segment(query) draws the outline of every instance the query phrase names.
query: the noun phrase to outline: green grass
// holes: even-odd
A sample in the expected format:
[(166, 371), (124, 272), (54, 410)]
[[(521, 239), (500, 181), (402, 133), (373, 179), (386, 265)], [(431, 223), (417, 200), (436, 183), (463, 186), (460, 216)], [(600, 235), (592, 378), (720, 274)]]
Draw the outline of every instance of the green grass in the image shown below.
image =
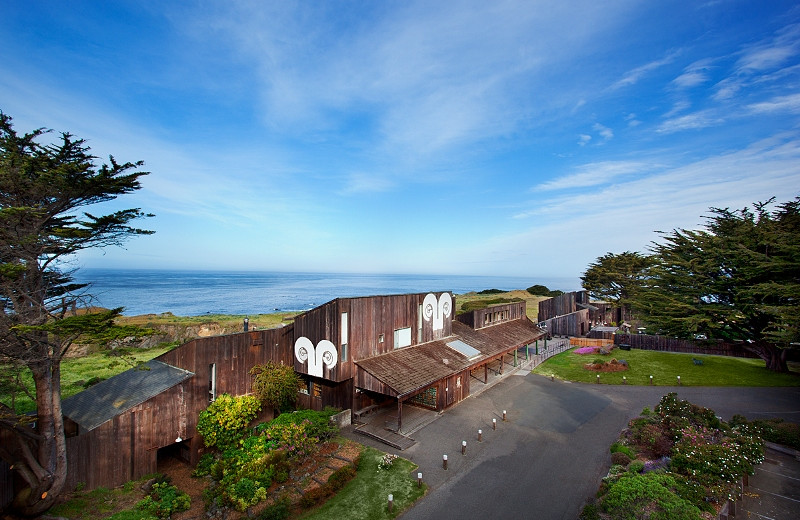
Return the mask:
[[(785, 374), (774, 373), (766, 369), (764, 361), (759, 359), (749, 359), (721, 356), (669, 353), (634, 349), (629, 351), (614, 349), (610, 354), (603, 356), (599, 354), (577, 355), (572, 349), (552, 357), (534, 369), (534, 373), (577, 382), (597, 383), (597, 373), (583, 368), (585, 364), (599, 358), (608, 361), (613, 358), (626, 360), (629, 364), (629, 371), (600, 373), (600, 384), (622, 384), (624, 375), (630, 385), (649, 385), (649, 376), (653, 375), (653, 385), (672, 386), (677, 385), (677, 376), (681, 376), (681, 385), (689, 386), (800, 386), (800, 373), (792, 372)], [(703, 365), (695, 365), (693, 358), (702, 360)]]
[[(172, 349), (175, 345), (167, 345), (144, 349), (125, 350), (124, 356), (115, 355), (114, 351), (97, 352), (80, 358), (66, 358), (61, 365), (61, 382), (62, 398), (67, 398), (85, 389), (83, 384), (95, 377), (102, 379), (107, 379), (133, 367), (136, 363), (152, 359)], [(18, 413), (25, 413), (35, 410), (35, 403), (25, 395), (18, 395), (15, 404)], [(23, 378), (28, 388), (33, 389), (32, 378), (27, 368)], [(11, 406), (10, 395), (2, 394), (0, 399), (5, 405)]]
[[(419, 498), (424, 495), (427, 488), (425, 484), (420, 488), (410, 474), (418, 467), (407, 459), (397, 458), (389, 470), (379, 470), (378, 463), (384, 453), (367, 446), (362, 453), (362, 461), (356, 477), (334, 496), (321, 506), (301, 516), (302, 520), (320, 520), (334, 518), (346, 518), (350, 520), (378, 520), (394, 518), (409, 507)], [(388, 494), (393, 494), (393, 513), (388, 512)]]

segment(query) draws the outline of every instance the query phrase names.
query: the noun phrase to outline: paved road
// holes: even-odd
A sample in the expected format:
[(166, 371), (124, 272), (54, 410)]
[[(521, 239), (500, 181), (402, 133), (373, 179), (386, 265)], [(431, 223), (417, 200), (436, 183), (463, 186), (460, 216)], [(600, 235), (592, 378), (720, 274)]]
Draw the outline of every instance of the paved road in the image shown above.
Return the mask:
[[(448, 410), (438, 419), (413, 434), (418, 444), (398, 454), (417, 463), (432, 492), (403, 515), (404, 520), (429, 519), (499, 518), (576, 519), (587, 498), (594, 495), (610, 464), (608, 448), (628, 422), (645, 407), (653, 408), (664, 394), (675, 390), (681, 398), (713, 409), (727, 421), (736, 412), (751, 418), (776, 416), (800, 423), (800, 388), (724, 388), (615, 386), (567, 383), (532, 374), (521, 374), (504, 378), (492, 387)], [(467, 455), (461, 456), (461, 440), (467, 440)], [(448, 454), (448, 470), (442, 468), (442, 454)], [(477, 443), (477, 429), (483, 429), (483, 442)], [(502, 422), (502, 409), (507, 411), (507, 422)], [(492, 418), (497, 419), (497, 431), (492, 430)], [(380, 449), (386, 450), (386, 445), (374, 444)]]

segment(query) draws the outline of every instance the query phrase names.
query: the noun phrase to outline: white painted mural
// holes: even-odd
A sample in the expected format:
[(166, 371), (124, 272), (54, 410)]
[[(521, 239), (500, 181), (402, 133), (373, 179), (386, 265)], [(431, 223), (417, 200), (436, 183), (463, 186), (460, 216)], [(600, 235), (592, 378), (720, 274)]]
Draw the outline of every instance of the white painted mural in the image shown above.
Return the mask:
[(423, 301), (423, 318), (428, 322), (432, 321), (434, 331), (440, 331), (443, 327), (445, 318), (449, 317), (452, 309), (452, 298), (450, 294), (446, 292), (440, 295), (438, 299), (433, 293), (427, 294)]
[(312, 376), (323, 377), (323, 365), (330, 369), (334, 368), (338, 361), (338, 354), (333, 343), (328, 340), (321, 340), (315, 348), (312, 341), (305, 337), (301, 337), (296, 340), (294, 348), (296, 359), (302, 364), (308, 361), (308, 374)]

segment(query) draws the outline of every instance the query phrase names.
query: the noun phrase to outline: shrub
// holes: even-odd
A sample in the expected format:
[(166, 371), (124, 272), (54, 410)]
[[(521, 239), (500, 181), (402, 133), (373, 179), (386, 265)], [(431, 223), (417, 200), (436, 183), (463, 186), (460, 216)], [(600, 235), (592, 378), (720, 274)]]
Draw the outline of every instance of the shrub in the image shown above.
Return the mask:
[(618, 442), (611, 445), (610, 450), (611, 454), (619, 452), (623, 453), (631, 459), (636, 458), (636, 454), (634, 450), (628, 446), (625, 445)]
[(654, 520), (701, 520), (701, 511), (689, 501), (680, 497), (676, 492), (682, 486), (670, 475), (655, 473), (648, 474), (624, 475), (610, 486), (608, 492), (602, 500), (602, 508), (612, 519), (629, 520), (647, 519)]
[(258, 516), (258, 520), (285, 520), (289, 518), (291, 513), (291, 503), (287, 497), (279, 500), (275, 503), (265, 508)]
[(648, 423), (632, 429), (632, 441), (638, 446), (655, 458), (663, 457), (670, 454), (673, 446), (673, 441), (667, 436), (662, 428), (659, 424)]
[[(256, 427), (256, 432), (262, 432), (272, 427), (294, 424), (303, 424), (307, 434), (321, 439), (327, 439), (332, 437), (338, 433), (338, 427), (330, 421), (330, 417), (339, 412), (336, 409), (328, 407), (321, 411), (307, 410), (301, 410), (289, 413), (283, 413), (267, 423), (262, 423)], [(303, 422), (308, 420), (308, 424)]]
[(600, 349), (597, 347), (585, 346), (587, 347), (581, 347), (574, 350), (573, 351), (574, 354), (583, 355), (591, 354), (595, 353)]
[(199, 413), (197, 430), (202, 436), (206, 447), (216, 447), (223, 450), (235, 445), (242, 437), (250, 421), (255, 418), (261, 407), (257, 397), (246, 395), (234, 397), (227, 394), (222, 394), (205, 410)]
[(611, 454), (611, 458), (612, 464), (616, 465), (620, 465), (627, 466), (631, 462), (631, 458), (625, 453), (621, 452), (615, 452)]
[(252, 366), (250, 373), (253, 377), (253, 391), (256, 396), (269, 407), (285, 412), (292, 409), (296, 402), (298, 390), (302, 382), (299, 375), (295, 372), (293, 366), (280, 364), (269, 361), (265, 364)]
[(642, 461), (637, 459), (632, 461), (628, 464), (627, 470), (632, 473), (642, 473), (645, 463)]
[(355, 467), (352, 465), (347, 465), (335, 471), (329, 478), (327, 484), (331, 487), (334, 492), (339, 490), (351, 480), (355, 477), (357, 473)]
[(187, 493), (182, 492), (176, 487), (170, 484), (157, 482), (153, 485), (151, 493), (137, 504), (137, 508), (161, 519), (168, 519), (173, 514), (179, 512), (188, 510), (190, 507), (190, 498)]
[(761, 419), (750, 422), (743, 416), (738, 414), (733, 416), (730, 422), (731, 426), (749, 425), (755, 427), (762, 438), (766, 441), (771, 442), (800, 450), (800, 424), (786, 422), (782, 419), (778, 418), (766, 419)]

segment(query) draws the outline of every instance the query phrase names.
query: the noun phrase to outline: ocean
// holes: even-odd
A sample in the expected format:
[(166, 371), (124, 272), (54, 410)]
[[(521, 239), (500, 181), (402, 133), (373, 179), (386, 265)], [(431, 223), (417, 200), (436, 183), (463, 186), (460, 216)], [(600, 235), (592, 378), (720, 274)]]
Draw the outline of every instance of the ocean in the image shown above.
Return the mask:
[(76, 281), (92, 283), (89, 291), (94, 297), (90, 304), (108, 308), (124, 307), (123, 314), (129, 316), (170, 312), (178, 316), (197, 316), (207, 314), (251, 315), (287, 311), (305, 311), (336, 298), (425, 292), (448, 291), (458, 294), (487, 289), (513, 290), (522, 289), (538, 284), (565, 291), (580, 289), (579, 278), (552, 278), (484, 276), (364, 274), (197, 271), (81, 268), (75, 274)]

